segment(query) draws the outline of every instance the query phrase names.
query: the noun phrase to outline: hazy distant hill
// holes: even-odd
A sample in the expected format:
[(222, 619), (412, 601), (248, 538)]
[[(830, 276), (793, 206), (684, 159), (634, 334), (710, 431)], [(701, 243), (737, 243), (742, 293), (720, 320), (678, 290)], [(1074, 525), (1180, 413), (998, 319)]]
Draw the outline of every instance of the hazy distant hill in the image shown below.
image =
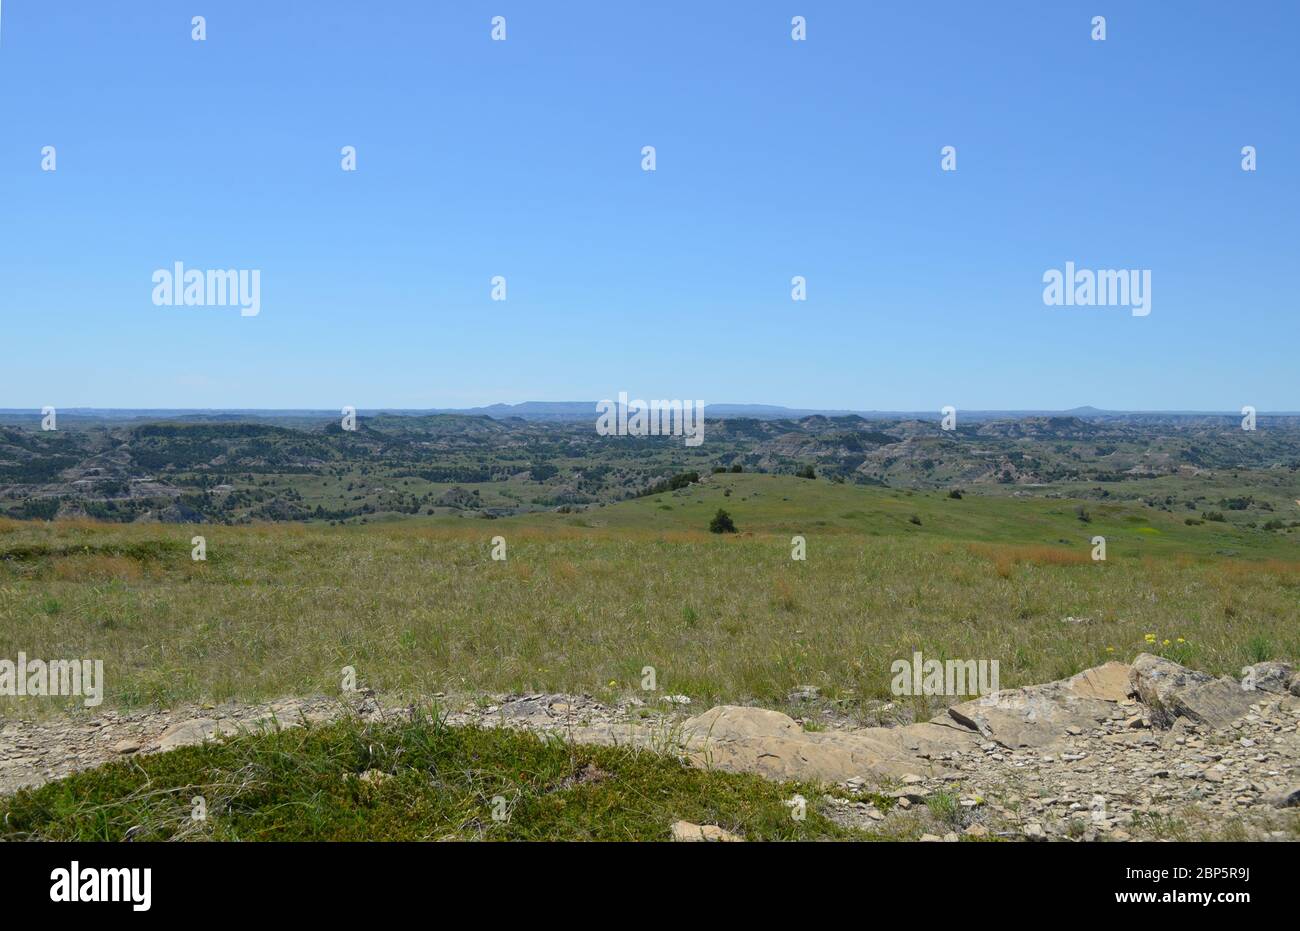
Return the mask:
[[(341, 411), (333, 409), (109, 409), (68, 407), (57, 410), (60, 423), (70, 426), (91, 423), (168, 420), (194, 422), (254, 422), (302, 425), (338, 417)], [(497, 403), (481, 407), (417, 409), (383, 408), (362, 408), (357, 412), (364, 416), (387, 415), (412, 417), (445, 414), (539, 421), (595, 421), (597, 401), (529, 401), (516, 404)], [(962, 422), (1050, 417), (1065, 417), (1146, 423), (1241, 420), (1239, 411), (1113, 411), (1084, 406), (1062, 411), (1044, 410), (958, 410)], [(903, 411), (791, 408), (778, 405), (737, 403), (705, 403), (707, 418), (746, 418), (764, 420), (784, 420), (818, 416), (832, 418), (852, 416), (868, 420), (901, 421), (928, 421), (940, 419), (940, 411)], [(39, 424), (41, 417), (39, 410), (0, 408), (0, 424), (21, 425)], [(1260, 411), (1259, 416), (1300, 418), (1300, 411), (1274, 412)]]
[(1237, 414), (1052, 413), (1006, 417), (960, 413), (955, 431), (941, 430), (937, 412), (919, 415), (792, 411), (765, 405), (711, 405), (702, 446), (686, 447), (680, 437), (601, 436), (595, 431), (595, 403), (542, 402), (449, 412), (360, 412), (355, 430), (343, 430), (338, 411), (59, 411), (58, 431), (41, 431), (38, 413), (0, 414), (0, 515), (35, 518), (87, 516), (120, 521), (356, 520), (433, 514), (490, 517), (544, 509), (586, 509), (646, 493), (673, 478), (722, 470), (794, 475), (812, 470), (818, 479), (852, 484), (1041, 495), (1062, 493), (1101, 498), (1140, 498), (1162, 508), (1235, 511), (1261, 525), (1283, 518), (1300, 498), (1300, 417), (1259, 416), (1257, 432), (1242, 431)]

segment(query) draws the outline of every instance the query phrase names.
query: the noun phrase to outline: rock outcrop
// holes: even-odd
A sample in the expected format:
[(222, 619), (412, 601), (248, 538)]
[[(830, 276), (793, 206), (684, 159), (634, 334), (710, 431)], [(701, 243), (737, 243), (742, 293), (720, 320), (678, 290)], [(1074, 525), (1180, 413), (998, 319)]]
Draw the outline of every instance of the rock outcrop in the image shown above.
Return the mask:
[(1072, 730), (1093, 729), (1113, 716), (1117, 703), (1128, 698), (1130, 666), (1113, 662), (1087, 670), (1065, 680), (1017, 689), (1004, 690), (953, 706), (946, 714), (956, 722), (1009, 749), (1047, 746), (1067, 736)]
[(1251, 704), (1259, 699), (1257, 690), (1243, 687), (1242, 683), (1229, 677), (1215, 678), (1204, 673), (1191, 670), (1165, 658), (1143, 653), (1133, 661), (1130, 681), (1133, 689), (1150, 713), (1154, 724), (1160, 727), (1171, 727), (1179, 716), (1192, 722), (1214, 728), (1226, 727), (1247, 713)]
[(899, 728), (869, 728), (845, 732), (807, 732), (791, 718), (779, 712), (743, 706), (718, 706), (682, 724), (681, 744), (693, 764), (735, 772), (753, 772), (775, 780), (806, 781), (841, 781), (857, 776), (895, 778), (922, 772), (940, 775), (944, 769), (928, 759), (942, 751), (973, 746), (975, 735), (955, 729), (922, 724)]
[(1294, 686), (1300, 685), (1300, 680), (1292, 666), (1286, 663), (1274, 661), (1266, 661), (1242, 668), (1242, 689), (1263, 691), (1278, 694), (1300, 694)]

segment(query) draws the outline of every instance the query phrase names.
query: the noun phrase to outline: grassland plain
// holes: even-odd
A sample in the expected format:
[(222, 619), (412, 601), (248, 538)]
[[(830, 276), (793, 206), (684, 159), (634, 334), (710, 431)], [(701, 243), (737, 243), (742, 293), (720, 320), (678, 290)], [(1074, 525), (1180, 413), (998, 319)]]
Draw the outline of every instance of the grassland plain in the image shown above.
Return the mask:
[[(488, 521), (422, 518), (357, 526), (278, 524), (239, 526), (4, 521), (0, 526), (0, 657), (103, 658), (107, 704), (119, 706), (338, 692), (343, 666), (354, 666), (362, 685), (413, 696), (478, 690), (587, 692), (605, 698), (639, 689), (643, 666), (654, 666), (660, 691), (685, 694), (702, 703), (780, 700), (795, 685), (810, 684), (847, 703), (890, 697), (890, 663), (919, 650), (933, 658), (997, 659), (1003, 687), (1052, 680), (1108, 660), (1151, 650), (1211, 673), (1235, 673), (1248, 661), (1300, 658), (1300, 546), (1295, 535), (1214, 522), (1188, 526), (1182, 516), (1137, 504), (898, 491), (772, 475), (720, 474), (684, 489), (573, 514), (545, 513)], [(3, 715), (47, 713), (78, 702), (0, 698)], [(715, 536), (704, 529), (719, 506), (731, 512), (741, 533)], [(807, 561), (791, 560), (791, 536), (807, 537)], [(191, 560), (190, 538), (206, 536), (207, 561)], [(1091, 560), (1092, 537), (1107, 537), (1107, 561)], [(505, 537), (508, 559), (492, 561), (490, 539)]]

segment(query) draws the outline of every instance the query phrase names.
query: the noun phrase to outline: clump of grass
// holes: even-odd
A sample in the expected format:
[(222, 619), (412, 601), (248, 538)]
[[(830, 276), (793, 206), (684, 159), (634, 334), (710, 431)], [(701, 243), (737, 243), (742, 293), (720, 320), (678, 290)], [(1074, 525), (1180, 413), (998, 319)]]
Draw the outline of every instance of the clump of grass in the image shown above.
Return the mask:
[(1251, 664), (1268, 661), (1273, 658), (1274, 654), (1273, 646), (1267, 638), (1258, 635), (1253, 637), (1247, 642), (1246, 651), (1248, 659)]
[(1174, 815), (1157, 813), (1137, 812), (1134, 816), (1133, 827), (1154, 840), (1162, 840), (1185, 841), (1189, 839), (1189, 829), (1185, 821)]
[(950, 827), (957, 828), (961, 827), (963, 819), (963, 812), (957, 795), (951, 792), (941, 791), (930, 795), (924, 800), (931, 815), (944, 824)]

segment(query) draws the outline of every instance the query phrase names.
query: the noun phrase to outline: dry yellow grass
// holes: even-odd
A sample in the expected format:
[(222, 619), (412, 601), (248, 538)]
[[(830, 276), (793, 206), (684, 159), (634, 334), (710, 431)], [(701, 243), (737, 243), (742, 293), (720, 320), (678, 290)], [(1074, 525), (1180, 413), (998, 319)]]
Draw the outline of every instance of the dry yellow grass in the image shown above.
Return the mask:
[(52, 574), (54, 579), (62, 581), (97, 581), (120, 580), (125, 581), (141, 579), (145, 574), (145, 569), (140, 561), (124, 556), (92, 555), (72, 555), (55, 560), (52, 565)]
[(1024, 564), (1043, 566), (1070, 566), (1089, 565), (1093, 563), (1090, 553), (1056, 547), (1037, 545), (983, 544), (968, 544), (967, 548), (970, 552), (989, 560), (994, 564), (996, 574), (1001, 578), (1010, 578), (1015, 567)]

